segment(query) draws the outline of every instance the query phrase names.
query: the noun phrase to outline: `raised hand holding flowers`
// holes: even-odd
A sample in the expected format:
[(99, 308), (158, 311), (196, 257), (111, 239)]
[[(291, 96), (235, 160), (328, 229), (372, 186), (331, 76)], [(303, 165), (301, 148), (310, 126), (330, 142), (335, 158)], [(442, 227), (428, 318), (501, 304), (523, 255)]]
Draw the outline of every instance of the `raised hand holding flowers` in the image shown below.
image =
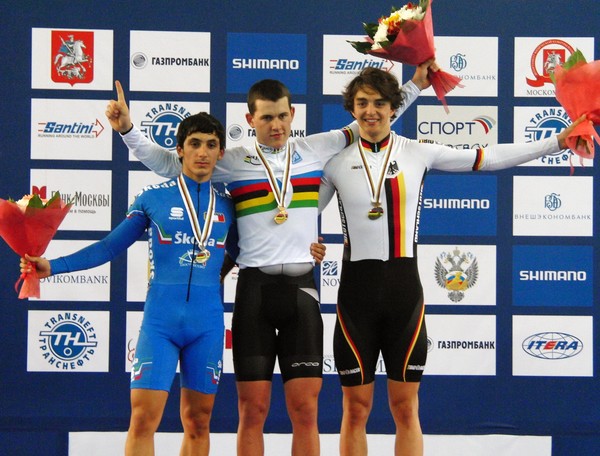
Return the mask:
[[(355, 49), (359, 52), (390, 60), (413, 65), (419, 65), (435, 57), (435, 52), (431, 6), (432, 0), (421, 0), (417, 3), (410, 2), (400, 8), (393, 8), (389, 16), (380, 18), (378, 23), (364, 23), (363, 27), (368, 36), (365, 41), (355, 42), (350, 42)], [(460, 78), (438, 69), (436, 70), (430, 68), (428, 76), (437, 97), (442, 103), (447, 113), (448, 108), (445, 98), (446, 94), (457, 86), (462, 87)]]

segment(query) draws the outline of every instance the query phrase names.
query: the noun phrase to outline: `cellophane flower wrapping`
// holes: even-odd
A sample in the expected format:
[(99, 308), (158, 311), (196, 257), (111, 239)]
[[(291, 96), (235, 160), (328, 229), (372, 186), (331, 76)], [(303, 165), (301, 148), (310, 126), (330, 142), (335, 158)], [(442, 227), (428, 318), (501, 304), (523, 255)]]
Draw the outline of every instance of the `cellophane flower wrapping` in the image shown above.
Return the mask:
[(572, 132), (566, 141), (567, 145), (574, 153), (580, 157), (580, 162), (583, 163), (583, 159), (593, 159), (595, 150), (594, 139), (600, 144), (600, 138), (593, 125), (600, 125), (600, 61), (587, 62), (581, 51), (577, 50), (564, 64), (555, 67), (551, 76), (555, 86), (555, 97), (573, 121), (585, 114), (587, 119), (592, 122), (581, 122)]
[[(432, 0), (422, 0), (417, 4), (409, 3), (398, 10), (393, 9), (390, 16), (381, 18), (378, 24), (369, 23), (363, 24), (364, 28), (368, 35), (363, 42), (351, 42), (354, 48), (359, 52), (368, 54), (385, 59), (416, 66), (430, 59), (435, 57), (434, 34), (431, 8)], [(463, 87), (460, 78), (441, 70), (436, 71), (430, 70), (428, 76), (429, 80), (438, 99), (443, 105), (447, 113), (448, 109), (445, 95), (456, 87)], [(398, 17), (398, 20), (389, 20), (394, 17)]]
[[(70, 208), (71, 204), (64, 202), (57, 191), (51, 199), (44, 203), (38, 195), (28, 195), (17, 202), (10, 200), (0, 199), (0, 235), (16, 254), (23, 258), (27, 254), (31, 256), (42, 256)], [(40, 298), (40, 283), (34, 268), (31, 273), (21, 275), (15, 284), (15, 289), (19, 294), (19, 300), (31, 297)], [(23, 282), (20, 291), (18, 289), (20, 282)]]

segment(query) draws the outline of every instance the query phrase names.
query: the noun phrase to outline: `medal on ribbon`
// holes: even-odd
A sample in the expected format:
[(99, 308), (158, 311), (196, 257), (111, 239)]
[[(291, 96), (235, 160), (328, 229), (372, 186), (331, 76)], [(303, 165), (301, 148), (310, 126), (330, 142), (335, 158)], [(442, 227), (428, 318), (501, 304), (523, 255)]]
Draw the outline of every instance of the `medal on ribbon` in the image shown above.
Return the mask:
[(177, 182), (178, 186), (190, 223), (195, 238), (200, 250), (198, 254), (194, 257), (193, 261), (200, 264), (204, 264), (210, 259), (210, 253), (206, 246), (207, 241), (210, 235), (212, 229), (216, 205), (214, 192), (212, 186), (209, 181), (209, 198), (208, 207), (205, 216), (204, 224), (201, 228), (198, 217), (190, 195), (182, 174), (179, 174)]
[(291, 184), (290, 180), (291, 170), (291, 154), (289, 142), (286, 144), (285, 159), (282, 182), (280, 187), (278, 182), (270, 165), (256, 141), (255, 146), (258, 155), (263, 165), (270, 186), (278, 207), (278, 213), (273, 217), (276, 224), (280, 225), (287, 221), (288, 217), (288, 213), (285, 207), (285, 199), (288, 188)]
[(381, 206), (381, 194), (385, 177), (385, 175), (389, 165), (393, 144), (393, 137), (391, 134), (390, 136), (382, 166), (380, 167), (377, 180), (375, 184), (367, 158), (366, 153), (359, 138), (358, 147), (362, 162), (366, 180), (368, 185), (371, 196), (371, 203), (373, 207), (369, 210), (367, 215), (370, 220), (377, 220), (384, 214), (384, 210)]

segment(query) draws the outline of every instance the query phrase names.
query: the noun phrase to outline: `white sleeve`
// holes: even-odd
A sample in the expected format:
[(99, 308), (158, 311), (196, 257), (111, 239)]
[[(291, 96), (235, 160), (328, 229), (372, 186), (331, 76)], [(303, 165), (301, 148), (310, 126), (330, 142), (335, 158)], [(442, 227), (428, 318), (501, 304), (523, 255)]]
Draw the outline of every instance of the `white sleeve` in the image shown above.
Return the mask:
[(437, 170), (458, 172), (469, 171), (496, 171), (516, 166), (538, 158), (545, 155), (557, 152), (560, 150), (556, 136), (542, 140), (527, 143), (507, 144), (494, 145), (484, 149), (455, 149), (448, 146), (437, 144), (425, 144), (411, 141), (411, 146), (416, 156), (422, 158), (428, 168)]
[(501, 144), (490, 147), (484, 151), (483, 164), (480, 170), (499, 170), (509, 168), (541, 157), (550, 154), (561, 151), (558, 140), (555, 136), (543, 140), (526, 143), (512, 144)]
[(324, 177), (322, 177), (319, 192), (318, 208), (319, 214), (326, 208), (335, 193), (335, 189), (332, 183)]
[(399, 118), (412, 104), (416, 100), (420, 94), (421, 90), (411, 81), (409, 81), (402, 86), (402, 90), (405, 96), (402, 104), (395, 112), (396, 117), (392, 120), (392, 124), (399, 119)]
[(181, 172), (182, 166), (177, 154), (166, 149), (150, 141), (137, 127), (133, 126), (132, 130), (124, 135), (120, 135), (128, 148), (133, 154), (137, 158), (147, 167), (156, 173), (161, 176), (170, 178), (178, 176)]

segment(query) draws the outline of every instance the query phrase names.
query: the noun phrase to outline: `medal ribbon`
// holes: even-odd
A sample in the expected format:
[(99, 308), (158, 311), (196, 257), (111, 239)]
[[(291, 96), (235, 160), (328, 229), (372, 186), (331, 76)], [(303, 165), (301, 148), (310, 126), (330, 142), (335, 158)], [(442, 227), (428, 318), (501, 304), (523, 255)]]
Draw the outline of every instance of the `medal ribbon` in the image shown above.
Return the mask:
[(381, 193), (386, 172), (390, 162), (393, 143), (393, 136), (391, 135), (388, 143), (383, 165), (380, 169), (376, 186), (368, 163), (365, 151), (361, 143), (361, 139), (359, 137), (358, 144), (359, 152), (362, 160), (367, 182), (371, 195), (371, 202), (373, 206), (377, 207), (381, 206)]
[(201, 250), (202, 251), (206, 250), (206, 243), (211, 233), (215, 211), (215, 199), (214, 192), (211, 185), (209, 185), (209, 201), (204, 226), (201, 228), (195, 208), (182, 174), (180, 174), (177, 181), (179, 190), (190, 221), (190, 224), (196, 240)]
[(291, 163), (291, 156), (289, 142), (286, 145), (286, 151), (285, 164), (282, 182), (280, 189), (276, 178), (271, 167), (257, 142), (255, 142), (255, 147), (258, 155), (262, 163), (270, 185), (279, 209), (284, 211), (285, 207), (284, 202), (288, 187), (290, 185)]

